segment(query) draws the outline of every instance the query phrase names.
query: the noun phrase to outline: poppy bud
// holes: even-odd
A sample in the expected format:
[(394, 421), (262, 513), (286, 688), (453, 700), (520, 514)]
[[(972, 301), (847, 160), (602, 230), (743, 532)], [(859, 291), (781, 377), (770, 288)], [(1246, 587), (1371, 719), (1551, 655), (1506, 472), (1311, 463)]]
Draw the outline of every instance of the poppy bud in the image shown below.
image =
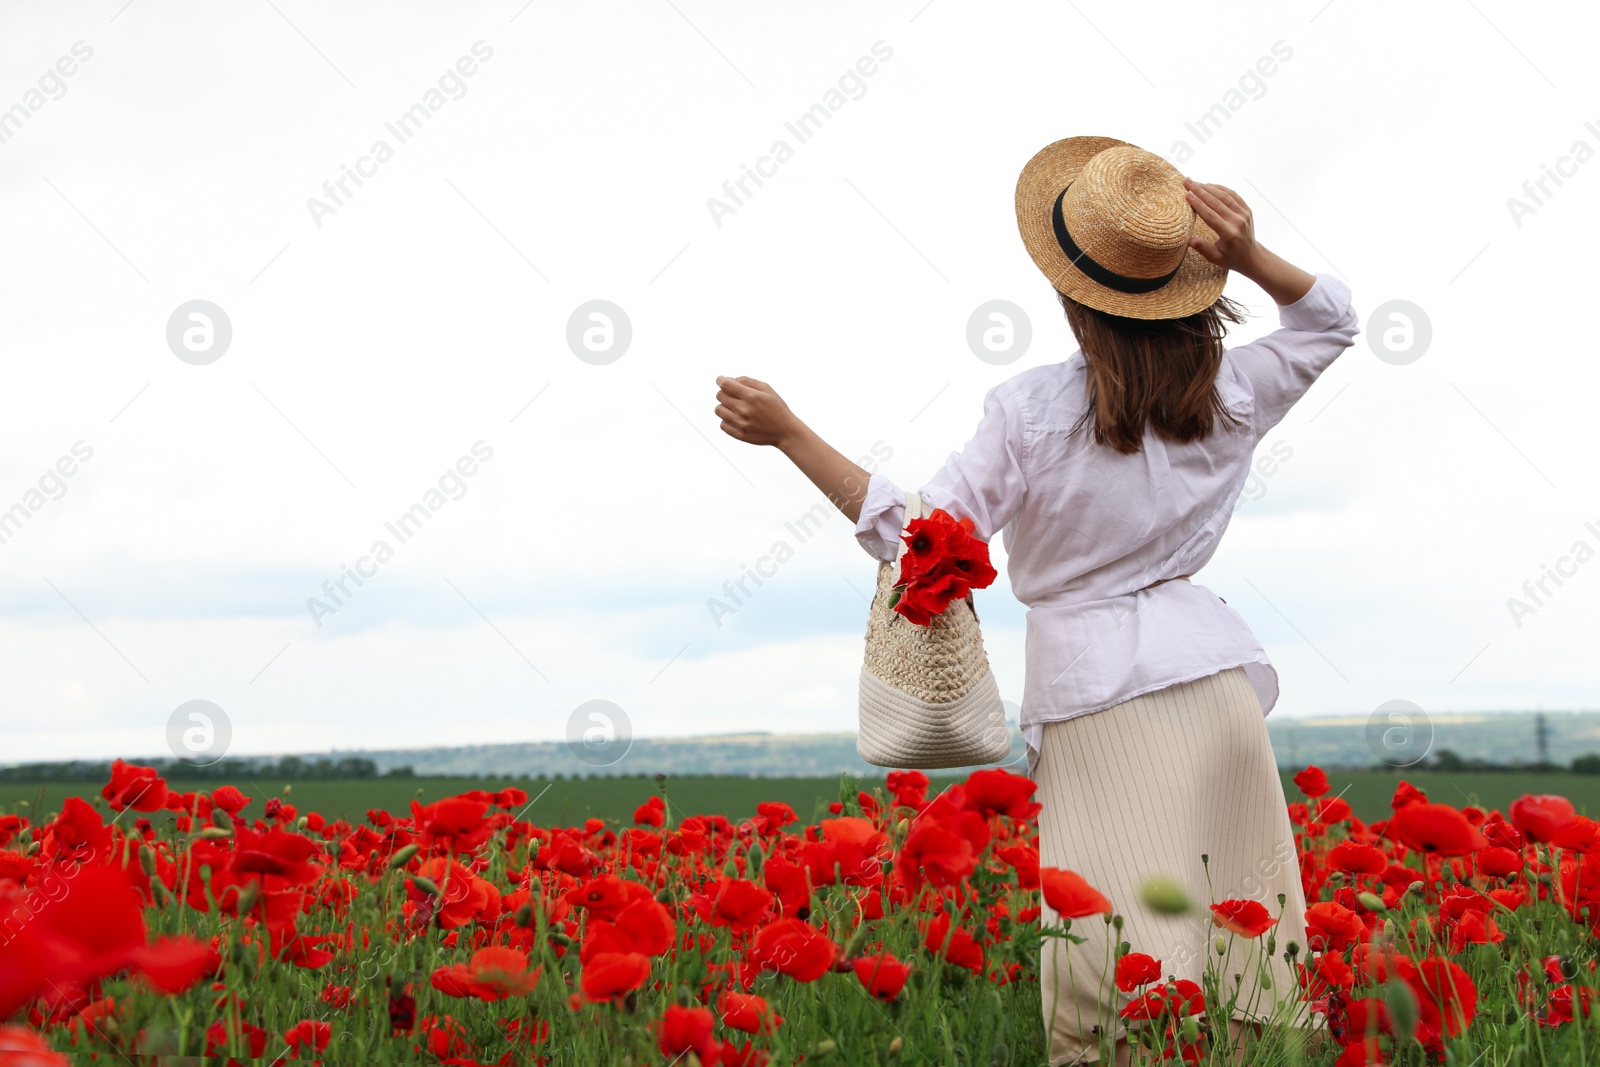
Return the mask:
[(1406, 893), (1421, 895), (1425, 892), (1426, 887), (1424, 881), (1417, 880), (1410, 883), (1406, 889)]
[(405, 866), (421, 850), (417, 844), (408, 844), (394, 852), (387, 865), (390, 870)]
[(830, 1039), (825, 1039), (817, 1044), (814, 1051), (818, 1057), (824, 1057), (829, 1055), (836, 1051), (838, 1047), (836, 1042)]
[(1226, 955), (1227, 949), (1226, 939), (1219, 935), (1214, 940), (1214, 944), (1216, 952), (1220, 956)]
[(1109, 921), (1119, 933), (1123, 928), (1124, 924), (1124, 918), (1119, 914), (1111, 914)]
[(1141, 887), (1141, 898), (1145, 905), (1152, 910), (1162, 914), (1176, 915), (1186, 913), (1191, 906), (1187, 893), (1181, 885), (1170, 878), (1158, 877), (1147, 879)]
[(298, 830), (304, 831), (308, 825), (308, 817), (303, 815), (296, 820), (296, 826)]
[(139, 860), (141, 868), (147, 876), (154, 875), (156, 866), (153, 851), (148, 849), (139, 849)]
[(290, 794), (292, 787), (290, 784), (285, 784), (282, 791), (282, 795), (287, 796)]
[(532, 928), (535, 924), (535, 914), (531, 903), (524, 903), (517, 910), (514, 920), (516, 925), (523, 928)]
[(439, 887), (430, 879), (424, 876), (413, 876), (411, 881), (414, 887), (420, 892), (437, 897), (441, 895)]
[(1297, 957), (1300, 951), (1300, 946), (1293, 940), (1289, 940), (1286, 951), (1290, 957)]
[(204, 840), (212, 840), (225, 839), (231, 837), (233, 833), (232, 828), (225, 828), (217, 826), (209, 826), (201, 829), (197, 836)]
[(165, 906), (171, 903), (172, 899), (171, 895), (164, 883), (156, 880), (151, 882), (151, 887), (157, 904), (161, 906)]
[(684, 1007), (688, 1007), (692, 1005), (694, 1000), (693, 994), (688, 985), (680, 984), (676, 990), (676, 999), (679, 1004)]
[(561, 930), (552, 930), (549, 934), (549, 939), (552, 943), (563, 946), (569, 946), (572, 942), (570, 937)]
[(1408, 983), (1392, 978), (1387, 984), (1384, 995), (1385, 1006), (1395, 1032), (1410, 1037), (1415, 1033), (1418, 1016), (1418, 1004), (1415, 994)]
[(1275, 933), (1269, 933), (1266, 940), (1266, 953), (1269, 958), (1276, 953), (1276, 942)]
[(1369, 911), (1382, 914), (1388, 910), (1381, 897), (1367, 890), (1357, 894), (1357, 899), (1360, 904)]
[(889, 1042), (888, 1051), (888, 1056), (891, 1058), (898, 1056), (903, 1047), (903, 1039), (897, 1036)]
[(260, 894), (259, 882), (252, 881), (243, 885), (238, 891), (235, 908), (237, 913), (241, 915), (247, 915), (252, 912)]
[(216, 807), (212, 809), (211, 817), (211, 821), (214, 826), (230, 832), (233, 830), (233, 822), (226, 810), (220, 807)]
[(669, 904), (673, 902), (673, 894), (669, 888), (664, 887), (655, 894), (655, 899), (658, 903)]
[(35, 840), (28, 844), (25, 853), (28, 856), (32, 856), (38, 852), (43, 842)]
[(1180, 1036), (1184, 1044), (1191, 1045), (1198, 1041), (1200, 1030), (1198, 1017), (1190, 1015), (1185, 1018), (1180, 1026)]
[(1396, 939), (1398, 928), (1393, 919), (1394, 918), (1385, 918), (1382, 928), (1385, 936), (1391, 942)]

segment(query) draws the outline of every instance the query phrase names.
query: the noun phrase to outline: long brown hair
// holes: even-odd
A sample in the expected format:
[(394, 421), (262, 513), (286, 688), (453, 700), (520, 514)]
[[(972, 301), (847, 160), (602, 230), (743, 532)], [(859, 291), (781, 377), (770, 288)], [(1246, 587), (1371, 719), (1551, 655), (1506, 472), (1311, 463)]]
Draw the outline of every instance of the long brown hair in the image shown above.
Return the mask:
[(1163, 439), (1186, 443), (1208, 437), (1219, 421), (1234, 426), (1239, 424), (1222, 402), (1214, 384), (1224, 351), (1223, 341), (1229, 323), (1245, 322), (1245, 308), (1228, 297), (1220, 297), (1206, 309), (1183, 318), (1152, 320), (1136, 319), (1101, 312), (1057, 292), (1084, 356), (1088, 373), (1088, 405), (1072, 432), (1092, 426), (1093, 440), (1128, 455), (1139, 452), (1147, 424)]

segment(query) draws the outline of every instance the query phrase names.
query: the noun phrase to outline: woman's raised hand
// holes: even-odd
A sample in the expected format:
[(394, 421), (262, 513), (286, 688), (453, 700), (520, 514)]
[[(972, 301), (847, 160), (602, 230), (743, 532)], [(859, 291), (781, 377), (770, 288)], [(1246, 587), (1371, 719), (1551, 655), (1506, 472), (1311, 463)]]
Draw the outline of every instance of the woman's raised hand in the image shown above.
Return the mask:
[(781, 397), (767, 383), (745, 376), (733, 377), (719, 376), (715, 379), (718, 385), (716, 415), (721, 419), (720, 428), (731, 437), (751, 444), (781, 446), (803, 428)]
[(1190, 245), (1210, 262), (1225, 269), (1246, 273), (1258, 249), (1255, 239), (1251, 209), (1238, 194), (1222, 185), (1203, 183), (1184, 178), (1189, 203), (1202, 220), (1218, 235), (1216, 241), (1208, 241), (1197, 235), (1190, 238)]
[(1217, 235), (1216, 240), (1206, 240), (1197, 235), (1190, 238), (1190, 245), (1208, 261), (1227, 270), (1236, 271), (1255, 282), (1280, 306), (1295, 303), (1309, 291), (1315, 280), (1313, 275), (1289, 263), (1256, 242), (1251, 209), (1238, 194), (1222, 185), (1197, 182), (1184, 177), (1188, 201), (1197, 214)]

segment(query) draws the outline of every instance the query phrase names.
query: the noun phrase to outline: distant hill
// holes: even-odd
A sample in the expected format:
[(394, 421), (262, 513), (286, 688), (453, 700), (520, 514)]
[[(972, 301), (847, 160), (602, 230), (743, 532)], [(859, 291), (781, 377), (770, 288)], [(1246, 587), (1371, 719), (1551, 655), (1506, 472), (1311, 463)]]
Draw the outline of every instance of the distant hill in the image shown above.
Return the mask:
[[(664, 775), (718, 775), (748, 777), (810, 777), (839, 775), (880, 776), (882, 772), (857, 756), (854, 733), (808, 734), (744, 733), (675, 738), (634, 738), (624, 757), (608, 766), (590, 766), (562, 742), (534, 742), (409, 749), (352, 750), (273, 757), (230, 758), (226, 763), (280, 764), (275, 772), (287, 778), (340, 776), (340, 767), (360, 765), (361, 776), (409, 770), (418, 776), (573, 777)], [(1412, 765), (1415, 757), (1428, 756), (1418, 769), (1465, 770), (1479, 764), (1537, 767), (1541, 761), (1538, 740), (1539, 714), (1530, 712), (1420, 713), (1408, 724), (1410, 753), (1388, 763)], [(1327, 768), (1361, 769), (1384, 765), (1384, 733), (1401, 721), (1369, 716), (1272, 717), (1266, 719), (1279, 768), (1296, 770), (1311, 762)], [(1600, 753), (1600, 711), (1542, 712), (1549, 765), (1570, 768), (1573, 758)], [(97, 761), (54, 765), (60, 772), (43, 774), (44, 779), (103, 779), (105, 765)], [(6, 767), (0, 778), (28, 781), (51, 764)], [(1013, 729), (1008, 766), (1020, 772), (1025, 766), (1025, 749), (1019, 732)], [(232, 775), (237, 768), (219, 765), (216, 771)], [(1431, 744), (1419, 743), (1431, 731)], [(130, 756), (134, 762), (159, 762)]]
[[(576, 759), (564, 743), (550, 742), (362, 752), (352, 753), (373, 761), (381, 772), (408, 765), (419, 775), (502, 774), (716, 774), (775, 777), (873, 773), (877, 770), (858, 758), (853, 733), (811, 734), (747, 733), (678, 738), (635, 738), (625, 759), (609, 767), (588, 767)], [(1466, 762), (1534, 765), (1539, 762), (1534, 712), (1485, 712), (1481, 713), (1434, 713), (1410, 726), (1415, 731), (1433, 730), (1430, 760), (1446, 751)], [(1381, 742), (1377, 752), (1368, 742), (1369, 716), (1289, 717), (1275, 714), (1266, 720), (1280, 768), (1297, 769), (1310, 762), (1326, 767), (1365, 768), (1381, 764)], [(1545, 712), (1549, 761), (1565, 768), (1575, 756), (1600, 752), (1600, 711)], [(1026, 754), (1020, 732), (1014, 730), (1010, 760), (1020, 771)], [(1393, 725), (1383, 719), (1378, 732)]]
[[(883, 771), (858, 757), (855, 733), (795, 734), (747, 733), (676, 738), (634, 738), (624, 758), (608, 766), (589, 766), (576, 757), (565, 742), (539, 742), (422, 749), (363, 751), (352, 753), (375, 762), (380, 773), (408, 765), (418, 775), (617, 775), (722, 775), (764, 777), (802, 777), (831, 776), (846, 772), (859, 776), (881, 776)], [(1013, 729), (1011, 759), (1019, 772), (1025, 765), (1025, 748), (1020, 732)]]

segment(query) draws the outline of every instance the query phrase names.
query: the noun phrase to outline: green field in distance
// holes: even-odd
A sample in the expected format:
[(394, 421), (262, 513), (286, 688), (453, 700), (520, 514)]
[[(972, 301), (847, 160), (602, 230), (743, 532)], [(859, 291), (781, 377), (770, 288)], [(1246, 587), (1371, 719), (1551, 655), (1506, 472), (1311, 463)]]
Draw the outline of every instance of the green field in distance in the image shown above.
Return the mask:
[[(303, 813), (314, 810), (329, 818), (363, 819), (368, 808), (404, 814), (415, 796), (426, 802), (472, 789), (494, 790), (509, 784), (526, 790), (532, 803), (520, 817), (539, 825), (574, 825), (591, 816), (629, 822), (634, 808), (658, 790), (653, 779), (608, 777), (553, 780), (505, 778), (383, 778), (295, 781), (286, 799)], [(1470, 803), (1504, 810), (1511, 800), (1525, 793), (1552, 793), (1569, 797), (1581, 812), (1600, 812), (1600, 776), (1525, 771), (1464, 773), (1355, 771), (1329, 773), (1333, 794), (1341, 793), (1364, 820), (1386, 818), (1394, 788), (1402, 778), (1425, 790), (1432, 800), (1460, 806)], [(839, 798), (839, 778), (684, 777), (667, 780), (667, 795), (676, 819), (692, 814), (721, 814), (735, 819), (753, 815), (758, 801), (786, 801), (807, 821), (826, 816), (826, 803)], [(45, 785), (0, 784), (0, 812), (20, 811), (33, 817), (58, 810), (65, 795), (98, 796), (98, 786), (87, 783), (53, 783)], [(284, 796), (282, 779), (232, 782), (257, 802), (244, 810), (247, 816), (260, 817), (266, 797)], [(220, 783), (169, 781), (172, 787), (185, 790), (213, 788)], [(1282, 775), (1289, 800), (1299, 798), (1289, 774)], [(861, 779), (858, 786), (870, 790), (883, 785), (883, 779)], [(947, 780), (935, 779), (932, 793)]]

